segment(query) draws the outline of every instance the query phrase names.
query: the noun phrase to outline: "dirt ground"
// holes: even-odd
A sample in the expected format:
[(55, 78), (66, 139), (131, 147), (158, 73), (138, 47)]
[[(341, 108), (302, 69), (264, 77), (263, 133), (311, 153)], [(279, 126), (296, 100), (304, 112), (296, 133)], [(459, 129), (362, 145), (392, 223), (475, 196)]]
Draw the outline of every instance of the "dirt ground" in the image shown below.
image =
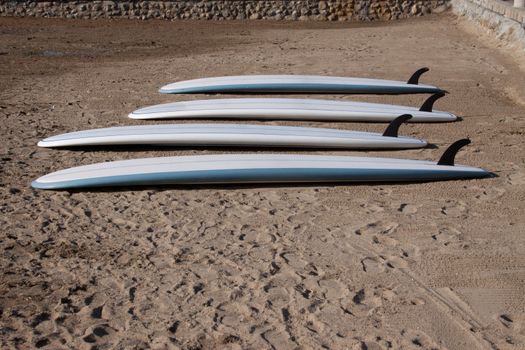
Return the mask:
[[(189, 22), (28, 19), (0, 18), (0, 128), (1, 132), (0, 241), (0, 348), (5, 349), (45, 348), (50, 349), (389, 349), (509, 349), (525, 347), (525, 148), (524, 143), (525, 107), (520, 100), (525, 90), (524, 62), (504, 48), (499, 49), (453, 16), (446, 14), (392, 23), (354, 24), (341, 23)], [(371, 152), (295, 150), (310, 153), (351, 154), (437, 160), (448, 144), (468, 135), (474, 142), (458, 154), (457, 162), (493, 171), (498, 177), (476, 180), (411, 184), (276, 186), (237, 186), (129, 188), (116, 191), (38, 191), (30, 188), (30, 181), (49, 172), (73, 166), (113, 160), (158, 156), (255, 151), (251, 150), (136, 148), (56, 150), (40, 149), (35, 144), (44, 137), (69, 131), (140, 123), (127, 118), (129, 111), (150, 104), (203, 97), (159, 95), (158, 87), (179, 80), (218, 75), (288, 73), (371, 77), (405, 80), (422, 65), (432, 68), (421, 80), (448, 90), (451, 94), (437, 102), (436, 109), (453, 111), (464, 120), (445, 124), (409, 124), (400, 128), (403, 134), (425, 138), (438, 147), (405, 151)], [(271, 121), (266, 124), (316, 126), (375, 131), (384, 130), (385, 124)], [(419, 106), (426, 96), (318, 96)]]

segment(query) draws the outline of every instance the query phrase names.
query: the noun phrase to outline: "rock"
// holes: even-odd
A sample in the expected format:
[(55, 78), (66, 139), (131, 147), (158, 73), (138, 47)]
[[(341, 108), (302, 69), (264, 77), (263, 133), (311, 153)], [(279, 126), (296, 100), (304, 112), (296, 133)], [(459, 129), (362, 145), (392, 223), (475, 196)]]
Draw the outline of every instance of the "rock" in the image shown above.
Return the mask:
[(151, 9), (153, 10), (149, 10), (147, 14), (147, 18), (158, 18), (160, 15), (160, 11), (156, 9)]
[(259, 13), (256, 13), (252, 14), (249, 18), (249, 19), (254, 20), (258, 20), (262, 18), (261, 14)]
[(436, 14), (439, 14), (444, 12), (448, 10), (449, 8), (449, 6), (445, 4), (440, 6), (439, 6), (433, 9), (432, 12)]
[(114, 1), (103, 1), (102, 4), (103, 7), (106, 11), (109, 10), (113, 9), (116, 5)]

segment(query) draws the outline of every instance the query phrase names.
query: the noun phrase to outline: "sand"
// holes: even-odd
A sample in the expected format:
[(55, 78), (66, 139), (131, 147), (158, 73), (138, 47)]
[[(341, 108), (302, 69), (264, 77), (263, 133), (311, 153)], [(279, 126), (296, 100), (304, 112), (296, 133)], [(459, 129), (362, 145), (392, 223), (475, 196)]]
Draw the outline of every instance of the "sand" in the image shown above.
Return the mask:
[[(520, 101), (525, 91), (523, 63), (508, 50), (497, 48), (449, 14), (393, 23), (355, 24), (248, 22), (185, 22), (16, 19), (0, 18), (0, 128), (1, 132), (0, 243), (0, 348), (15, 349), (315, 349), (509, 349), (525, 347), (525, 185), (524, 106)], [(401, 133), (426, 138), (436, 146), (421, 150), (376, 152), (314, 151), (307, 153), (396, 157), (437, 160), (447, 144), (469, 135), (474, 143), (458, 154), (457, 162), (489, 169), (497, 178), (417, 184), (175, 187), (131, 188), (114, 191), (55, 192), (31, 190), (30, 181), (51, 171), (95, 162), (143, 157), (253, 151), (249, 150), (134, 148), (54, 150), (36, 148), (37, 140), (50, 135), (89, 128), (140, 124), (126, 117), (128, 112), (145, 105), (200, 97), (196, 96), (169, 96), (157, 94), (158, 87), (177, 80), (215, 75), (282, 73), (344, 75), (405, 80), (422, 65), (432, 68), (421, 80), (451, 91), (435, 107), (462, 115), (463, 121), (446, 124), (411, 124), (402, 127)], [(333, 127), (373, 131), (383, 131), (385, 124), (271, 121), (266, 124)], [(426, 96), (336, 96), (337, 99), (420, 105)]]

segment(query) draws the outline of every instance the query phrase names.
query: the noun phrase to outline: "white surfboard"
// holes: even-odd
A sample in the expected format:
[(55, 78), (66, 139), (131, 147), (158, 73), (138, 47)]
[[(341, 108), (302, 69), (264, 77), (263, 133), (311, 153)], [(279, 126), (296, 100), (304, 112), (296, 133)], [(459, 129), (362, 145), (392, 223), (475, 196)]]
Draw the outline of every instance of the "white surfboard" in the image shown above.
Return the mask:
[(180, 124), (146, 125), (105, 128), (74, 132), (53, 136), (38, 142), (39, 147), (63, 147), (113, 145), (146, 145), (197, 146), (228, 146), (251, 147), (301, 147), (362, 149), (413, 148), (421, 148), (427, 145), (426, 141), (410, 137), (397, 136), (399, 125), (411, 117), (406, 116), (396, 120), (387, 129), (384, 134), (321, 128), (234, 124)]
[(334, 101), (314, 99), (255, 98), (235, 99), (223, 99), (201, 100), (178, 102), (156, 105), (142, 108), (130, 113), (129, 117), (133, 119), (257, 119), (263, 120), (267, 119), (274, 120), (279, 119), (300, 120), (337, 121), (374, 122), (390, 122), (403, 113), (413, 115), (411, 122), (450, 122), (458, 119), (453, 113), (432, 110), (433, 103), (445, 93), (441, 93), (432, 96), (419, 108), (383, 104), (343, 101)]
[(429, 181), (484, 177), (491, 174), (482, 169), (454, 164), (454, 157), (457, 152), (469, 140), (461, 140), (450, 146), (438, 162), (383, 158), (291, 154), (235, 154), (150, 158), (109, 162), (77, 167), (59, 171), (41, 177), (32, 183), (33, 187), (39, 189), (70, 189), (92, 187), (112, 187), (119, 186), (177, 184), (230, 184), (253, 183), (309, 183), (332, 182), (374, 182)]
[(304, 75), (253, 75), (231, 76), (204, 78), (177, 82), (164, 86), (160, 89), (161, 93), (179, 94), (212, 93), (318, 93), (365, 94), (395, 94), (418, 93), (436, 93), (444, 91), (432, 85), (419, 84), (419, 77), (430, 69), (422, 68), (413, 74), (407, 82), (377, 79)]

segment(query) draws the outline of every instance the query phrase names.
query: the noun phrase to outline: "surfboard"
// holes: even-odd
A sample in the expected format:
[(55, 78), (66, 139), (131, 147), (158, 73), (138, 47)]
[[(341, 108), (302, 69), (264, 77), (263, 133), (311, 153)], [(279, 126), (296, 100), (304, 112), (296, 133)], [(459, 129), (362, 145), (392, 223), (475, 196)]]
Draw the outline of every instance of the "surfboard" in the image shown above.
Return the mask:
[(383, 134), (379, 133), (363, 132), (321, 128), (257, 125), (231, 124), (179, 124), (145, 125), (105, 128), (73, 132), (50, 137), (38, 142), (39, 147), (64, 147), (87, 146), (116, 145), (159, 145), (182, 146), (213, 146), (266, 147), (339, 148), (356, 149), (421, 148), (427, 145), (426, 141), (411, 137), (398, 136), (399, 125), (411, 117), (405, 114), (392, 122)]
[(126, 160), (94, 164), (62, 170), (41, 177), (32, 183), (32, 187), (39, 189), (73, 189), (95, 187), (108, 187), (141, 185), (146, 186), (170, 184), (174, 185), (205, 184), (285, 183), (359, 182), (377, 182), (430, 181), (485, 177), (491, 174), (483, 169), (460, 165), (454, 165), (454, 157), (458, 150), (469, 141), (464, 139), (456, 142), (445, 151), (439, 162), (385, 158), (288, 154), (232, 154), (166, 157)]
[(415, 72), (407, 82), (377, 79), (307, 75), (250, 75), (213, 77), (182, 81), (169, 84), (159, 88), (161, 93), (175, 94), (218, 93), (297, 93), (351, 94), (383, 94), (438, 93), (444, 90), (431, 85), (419, 84), (419, 77), (430, 69), (425, 67)]
[(413, 116), (410, 122), (450, 122), (458, 119), (453, 113), (432, 110), (434, 102), (445, 94), (440, 93), (430, 96), (420, 108), (383, 104), (343, 101), (335, 101), (315, 99), (257, 98), (200, 100), (169, 103), (141, 108), (129, 114), (131, 119), (244, 119), (275, 120), (279, 119), (298, 120), (373, 122), (389, 122), (402, 114), (409, 114)]

